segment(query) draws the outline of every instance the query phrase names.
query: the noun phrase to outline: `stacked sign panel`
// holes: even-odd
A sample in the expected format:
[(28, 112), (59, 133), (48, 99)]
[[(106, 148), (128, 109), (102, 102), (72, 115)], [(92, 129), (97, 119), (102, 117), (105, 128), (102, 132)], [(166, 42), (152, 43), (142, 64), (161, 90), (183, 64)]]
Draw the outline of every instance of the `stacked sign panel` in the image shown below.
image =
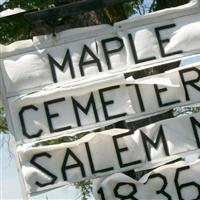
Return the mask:
[(15, 130), (15, 137), (17, 141), (24, 140), (24, 141), (41, 138), (56, 136), (64, 133), (70, 135), (76, 134), (76, 131), (80, 131), (83, 127), (95, 127), (130, 118), (136, 118), (168, 109), (178, 106), (182, 106), (199, 102), (200, 94), (200, 62), (186, 68), (180, 68), (172, 71), (142, 79), (132, 80), (132, 73), (124, 73), (124, 75), (113, 75), (105, 78), (97, 83), (90, 83), (86, 82), (80, 85), (63, 85), (59, 87), (48, 88), (25, 95), (9, 98), (8, 102), (13, 121), (13, 125)]
[(150, 172), (139, 181), (135, 180), (124, 174), (120, 173), (114, 174), (104, 179), (99, 179), (95, 180), (93, 187), (93, 193), (96, 199), (100, 200), (119, 199), (152, 199), (156, 200), (165, 199), (200, 199), (200, 182), (199, 171), (200, 163), (199, 161), (192, 164), (189, 164), (183, 161), (169, 165), (163, 166)]
[[(125, 171), (142, 167), (151, 168), (149, 167), (155, 166), (161, 161), (169, 161), (170, 158), (173, 159), (180, 154), (196, 152), (200, 147), (200, 114), (195, 114), (195, 115), (165, 120), (144, 127), (132, 132), (128, 129), (111, 129), (100, 132), (92, 133), (74, 142), (28, 148), (29, 149), (22, 148), (17, 152), (20, 154), (22, 166), (22, 170), (24, 174), (28, 188), (31, 188), (29, 192), (36, 192), (48, 189), (63, 184), (64, 181), (77, 182), (89, 178), (94, 178), (100, 176), (104, 176), (116, 172)], [(129, 121), (127, 123), (129, 127), (133, 124)]]
[[(20, 41), (8, 46), (1, 46), (1, 92), (7, 112), (9, 127), (17, 143), (17, 150), (27, 193), (32, 194), (58, 187), (69, 181), (74, 182), (89, 178), (94, 178), (128, 170), (156, 167), (185, 153), (191, 153), (200, 149), (200, 119), (199, 114), (158, 122), (134, 131), (134, 121), (178, 106), (185, 106), (200, 102), (200, 63), (193, 64), (182, 68), (178, 68), (164, 73), (138, 79), (134, 79), (134, 71), (152, 67), (162, 68), (163, 64), (170, 64), (180, 60), (185, 57), (200, 53), (199, 2), (195, 1), (186, 5), (147, 15), (133, 21), (127, 20), (117, 23), (113, 26), (105, 25), (71, 30), (59, 33), (56, 37), (46, 36), (36, 37), (32, 40)], [(73, 136), (86, 131), (91, 133), (74, 142), (36, 147), (37, 143), (30, 142), (42, 142), (56, 137)], [(103, 129), (122, 120), (125, 127)], [(113, 195), (120, 194), (116, 188), (111, 188), (115, 193), (106, 192), (105, 196), (109, 199)], [(94, 192), (101, 194), (97, 191), (103, 191), (104, 181), (100, 181), (102, 185)], [(136, 188), (137, 183), (133, 181), (128, 186)], [(163, 167), (168, 175), (170, 167)], [(199, 188), (199, 183), (194, 182), (195, 187)], [(108, 178), (106, 185), (113, 178)], [(172, 166), (178, 168), (179, 164)], [(148, 177), (153, 177), (153, 173)]]

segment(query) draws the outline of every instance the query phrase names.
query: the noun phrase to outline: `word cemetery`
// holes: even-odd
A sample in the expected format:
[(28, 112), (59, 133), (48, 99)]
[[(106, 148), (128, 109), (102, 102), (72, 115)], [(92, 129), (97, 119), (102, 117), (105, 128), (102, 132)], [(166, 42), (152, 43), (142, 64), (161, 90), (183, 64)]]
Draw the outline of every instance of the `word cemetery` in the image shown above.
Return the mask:
[[(69, 91), (64, 89), (62, 93), (53, 90), (52, 95), (47, 96), (48, 91), (37, 92), (24, 96), (18, 98), (14, 98), (14, 102), (10, 97), (10, 106), (13, 118), (13, 123), (15, 128), (16, 140), (31, 139), (38, 138), (43, 135), (52, 136), (58, 132), (70, 130), (79, 127), (83, 127), (86, 125), (93, 125), (97, 123), (121, 120), (130, 117), (137, 117), (182, 105), (186, 105), (189, 103), (197, 103), (200, 98), (200, 65), (196, 65), (185, 69), (178, 69), (166, 74), (160, 75), (160, 74), (153, 77), (154, 80), (161, 78), (163, 83), (162, 85), (152, 84), (147, 84), (148, 78), (143, 79), (135, 84), (128, 84), (131, 77), (130, 73), (123, 75), (127, 78), (126, 85), (116, 85), (105, 88), (98, 89), (80, 96), (75, 89), (69, 97)], [(169, 86), (170, 83), (174, 86)]]
[[(200, 1), (194, 0), (182, 6), (168, 9), (132, 19), (125, 20), (112, 25), (101, 25), (89, 27), (72, 29), (57, 33), (55, 37), (51, 35), (36, 36), (29, 40), (18, 41), (6, 46), (0, 44), (0, 95), (5, 108), (9, 131), (13, 137), (13, 146), (24, 198), (66, 185), (66, 184), (89, 179), (93, 180), (93, 194), (95, 198), (100, 200), (131, 199), (200, 199), (200, 162), (188, 163), (181, 158), (197, 154), (200, 155), (200, 113), (191, 113), (178, 117), (172, 117), (172, 110), (180, 106), (180, 111), (185, 111), (185, 107), (194, 107), (200, 103), (200, 62), (194, 62), (186, 65), (184, 60), (200, 56)], [(143, 78), (137, 78), (134, 74), (144, 72), (152, 70), (157, 73), (147, 75), (143, 74)], [(137, 180), (127, 174), (143, 173), (147, 173)], [(76, 138), (76, 141), (65, 142), (67, 137)], [(108, 5), (115, 1), (107, 1)]]

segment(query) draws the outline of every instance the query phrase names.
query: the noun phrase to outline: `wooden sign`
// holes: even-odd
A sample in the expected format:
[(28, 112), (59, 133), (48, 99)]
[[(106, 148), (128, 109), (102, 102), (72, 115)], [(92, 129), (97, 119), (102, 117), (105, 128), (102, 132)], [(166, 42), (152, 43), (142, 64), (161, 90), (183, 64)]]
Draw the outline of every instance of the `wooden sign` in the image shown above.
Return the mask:
[(131, 118), (132, 119), (155, 113), (178, 106), (182, 106), (199, 102), (200, 96), (200, 66), (198, 63), (187, 67), (174, 70), (161, 74), (137, 80), (133, 80), (131, 73), (126, 73), (124, 75), (110, 75), (106, 78), (90, 81), (81, 82), (69, 85), (53, 86), (37, 92), (25, 95), (14, 97), (8, 99), (9, 107), (14, 128), (13, 132), (17, 141), (23, 142), (61, 135), (73, 135), (79, 132), (84, 128), (91, 128), (103, 126), (122, 120)]
[(130, 199), (151, 199), (155, 200), (166, 199), (200, 199), (200, 175), (199, 171), (200, 165), (200, 161), (190, 164), (182, 161), (177, 163), (160, 167), (154, 170), (143, 177), (138, 181), (137, 181), (126, 175), (121, 173), (117, 173), (112, 175), (105, 178), (95, 180), (93, 184), (93, 194), (96, 200), (105, 200)]
[[(33, 193), (60, 186), (67, 181), (76, 182), (84, 179), (100, 177), (122, 171), (137, 169), (141, 167), (149, 168), (153, 168), (162, 163), (174, 158), (174, 156), (182, 154), (188, 154), (200, 149), (200, 113), (194, 115), (161, 121), (139, 129), (133, 133), (127, 129), (112, 129), (100, 132), (90, 134), (74, 142), (28, 148), (20, 147), (18, 148), (22, 169), (28, 192)], [(128, 126), (131, 127), (131, 122), (128, 122)]]

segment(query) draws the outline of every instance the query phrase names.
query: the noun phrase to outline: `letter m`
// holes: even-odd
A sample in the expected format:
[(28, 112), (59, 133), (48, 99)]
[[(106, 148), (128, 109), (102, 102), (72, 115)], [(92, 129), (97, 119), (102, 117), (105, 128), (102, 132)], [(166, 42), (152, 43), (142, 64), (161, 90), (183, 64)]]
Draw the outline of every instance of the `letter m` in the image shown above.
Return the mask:
[(55, 68), (56, 67), (61, 71), (64, 73), (66, 70), (66, 66), (67, 62), (70, 70), (70, 71), (72, 79), (75, 78), (75, 75), (72, 61), (69, 49), (68, 49), (64, 57), (62, 64), (60, 64), (49, 54), (48, 53), (48, 58), (51, 69), (53, 79), (54, 83), (57, 83), (58, 81)]
[(164, 133), (163, 128), (164, 127), (160, 126), (157, 137), (155, 140), (155, 142), (150, 139), (145, 133), (140, 130), (141, 135), (145, 151), (145, 152), (147, 156), (148, 161), (151, 161), (152, 160), (150, 150), (148, 147), (148, 142), (153, 148), (158, 149), (160, 141), (162, 141), (162, 142), (166, 156), (169, 156), (169, 152), (166, 140)]

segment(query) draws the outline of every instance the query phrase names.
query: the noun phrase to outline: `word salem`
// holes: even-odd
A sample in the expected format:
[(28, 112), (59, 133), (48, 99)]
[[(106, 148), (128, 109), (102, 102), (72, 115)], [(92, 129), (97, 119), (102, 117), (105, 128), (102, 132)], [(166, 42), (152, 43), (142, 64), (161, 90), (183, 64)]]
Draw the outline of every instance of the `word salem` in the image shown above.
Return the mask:
[[(200, 149), (200, 115), (196, 114), (191, 117), (186, 117), (161, 121), (152, 125), (142, 128), (134, 132), (134, 133), (126, 129), (112, 129), (105, 131), (90, 134), (75, 142), (49, 146), (32, 148), (23, 151), (21, 158), (22, 164), (26, 170), (24, 171), (27, 183), (31, 185), (34, 188), (44, 188), (49, 185), (53, 185), (65, 181), (70, 181), (75, 182), (87, 178), (94, 178), (100, 176), (104, 176), (115, 172), (133, 169), (150, 164), (147, 162), (156, 162), (157, 158), (160, 162), (161, 158), (165, 159), (170, 156), (195, 150)], [(47, 177), (43, 179), (39, 177)]]

